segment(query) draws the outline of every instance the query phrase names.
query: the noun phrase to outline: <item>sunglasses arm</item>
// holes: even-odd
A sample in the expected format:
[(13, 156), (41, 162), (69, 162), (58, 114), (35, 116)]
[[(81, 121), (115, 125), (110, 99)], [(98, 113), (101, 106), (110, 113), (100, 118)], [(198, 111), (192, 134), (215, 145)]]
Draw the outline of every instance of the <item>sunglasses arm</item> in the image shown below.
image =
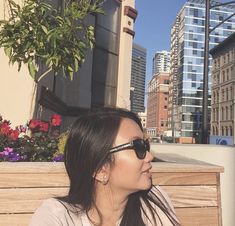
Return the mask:
[(132, 142), (121, 145), (118, 146), (111, 149), (110, 148), (110, 153), (112, 153), (123, 149), (133, 147), (133, 140)]

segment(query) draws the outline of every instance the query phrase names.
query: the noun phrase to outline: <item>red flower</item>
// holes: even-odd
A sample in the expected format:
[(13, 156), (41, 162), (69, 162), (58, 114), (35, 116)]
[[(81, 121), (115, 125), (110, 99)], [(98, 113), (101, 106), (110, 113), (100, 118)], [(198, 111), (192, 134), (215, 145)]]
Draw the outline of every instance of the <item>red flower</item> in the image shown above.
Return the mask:
[(14, 140), (14, 141), (18, 139), (20, 132), (17, 130), (11, 130), (9, 135), (10, 139)]
[(49, 123), (45, 122), (40, 122), (40, 126), (39, 130), (43, 132), (48, 132), (49, 127)]
[(61, 124), (61, 116), (57, 114), (53, 114), (51, 118), (51, 125), (54, 126), (60, 126)]
[(30, 120), (29, 124), (29, 128), (30, 130), (34, 130), (39, 128), (40, 122), (39, 120)]
[(5, 122), (0, 126), (0, 132), (4, 135), (8, 135), (11, 129), (9, 125), (9, 123)]

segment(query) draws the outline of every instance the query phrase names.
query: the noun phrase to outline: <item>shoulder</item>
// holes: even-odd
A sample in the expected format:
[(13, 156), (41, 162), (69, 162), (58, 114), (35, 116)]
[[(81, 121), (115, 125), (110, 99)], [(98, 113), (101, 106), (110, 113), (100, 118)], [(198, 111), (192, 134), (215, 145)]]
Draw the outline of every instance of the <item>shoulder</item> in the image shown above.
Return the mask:
[[(32, 218), (29, 226), (48, 226), (46, 225), (62, 226), (66, 225), (67, 226), (74, 225), (74, 221), (79, 221), (79, 217), (80, 218), (78, 214), (75, 214), (69, 210), (68, 204), (66, 204), (63, 202), (54, 198), (50, 198), (42, 202), (41, 206), (35, 211)], [(79, 222), (77, 225), (80, 226)]]
[(167, 208), (173, 210), (174, 213), (174, 208), (172, 203), (167, 193), (158, 185), (154, 185), (151, 189), (150, 192), (150, 196), (154, 196), (153, 195), (157, 197)]
[[(148, 194), (151, 207), (151, 209), (149, 205), (143, 204), (142, 204), (145, 210), (145, 216), (143, 216), (144, 222), (146, 222), (146, 225), (156, 225), (150, 222), (152, 222), (156, 221), (157, 225), (161, 225), (161, 221), (162, 222), (164, 226), (171, 226), (175, 225), (171, 222), (177, 222), (178, 224), (178, 220), (176, 216), (174, 208), (169, 197), (165, 191), (159, 186), (153, 186), (149, 192)], [(154, 216), (155, 220), (153, 220), (153, 216), (150, 210), (150, 209), (154, 210)]]

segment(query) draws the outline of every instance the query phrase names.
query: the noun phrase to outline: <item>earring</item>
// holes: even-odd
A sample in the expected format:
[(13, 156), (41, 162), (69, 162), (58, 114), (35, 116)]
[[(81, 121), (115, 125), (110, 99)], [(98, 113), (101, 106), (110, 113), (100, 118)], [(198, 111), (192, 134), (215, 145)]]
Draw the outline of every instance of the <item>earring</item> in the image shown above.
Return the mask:
[(103, 176), (102, 184), (105, 185), (107, 184), (108, 180), (106, 175)]

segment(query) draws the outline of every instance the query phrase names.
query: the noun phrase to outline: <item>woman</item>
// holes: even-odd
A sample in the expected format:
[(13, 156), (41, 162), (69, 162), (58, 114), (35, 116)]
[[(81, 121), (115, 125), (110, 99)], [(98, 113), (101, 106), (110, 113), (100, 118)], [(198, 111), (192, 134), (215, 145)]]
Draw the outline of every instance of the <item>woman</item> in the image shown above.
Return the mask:
[(143, 130), (141, 123), (137, 115), (124, 109), (104, 108), (79, 117), (73, 125), (70, 132), (65, 148), (65, 165), (70, 181), (70, 187), (68, 195), (62, 198), (54, 198), (47, 200), (38, 208), (33, 217), (30, 226), (55, 226), (64, 225), (68, 226), (72, 225), (81, 226), (147, 226), (156, 226), (160, 225), (165, 226), (179, 226), (174, 210), (167, 197), (159, 187), (152, 186), (151, 174), (150, 170), (153, 157), (149, 151), (150, 149), (148, 141), (144, 139)]

